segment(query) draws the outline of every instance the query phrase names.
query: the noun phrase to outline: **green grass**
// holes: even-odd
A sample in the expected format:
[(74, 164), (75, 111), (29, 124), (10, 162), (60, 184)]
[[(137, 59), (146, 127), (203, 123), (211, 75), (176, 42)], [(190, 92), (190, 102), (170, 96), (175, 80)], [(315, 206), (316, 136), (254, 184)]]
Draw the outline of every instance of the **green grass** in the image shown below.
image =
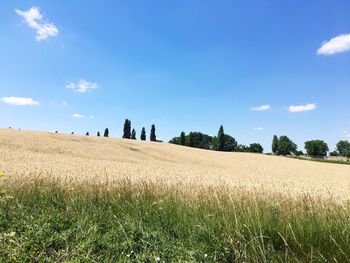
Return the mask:
[(338, 160), (330, 160), (318, 158), (310, 158), (312, 159), (295, 156), (292, 156), (294, 157), (290, 157), (293, 158), (301, 160), (311, 161), (327, 163), (339, 164), (343, 164), (350, 165), (350, 161)]
[(0, 262), (158, 262), (226, 262), (348, 262), (350, 258), (350, 204), (341, 205), (331, 201), (313, 200), (306, 196), (295, 200), (252, 195), (248, 193), (228, 193), (224, 190), (216, 192), (204, 191), (202, 196), (193, 197), (181, 195), (177, 191), (163, 190), (151, 185), (133, 186), (126, 183), (115, 189), (105, 190), (103, 186), (79, 187), (65, 189), (53, 184), (35, 182), (31, 184), (14, 186), (3, 186), (0, 208)]

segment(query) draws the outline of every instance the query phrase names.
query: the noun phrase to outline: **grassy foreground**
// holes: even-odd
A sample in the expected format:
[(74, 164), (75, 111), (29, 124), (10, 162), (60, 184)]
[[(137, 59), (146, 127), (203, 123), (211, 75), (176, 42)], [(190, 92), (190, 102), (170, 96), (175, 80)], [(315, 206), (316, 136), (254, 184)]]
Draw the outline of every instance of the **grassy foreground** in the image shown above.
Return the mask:
[(307, 197), (294, 200), (277, 196), (269, 197), (246, 193), (229, 193), (223, 189), (203, 191), (202, 196), (185, 196), (174, 190), (163, 190), (152, 184), (133, 185), (124, 183), (113, 189), (104, 190), (102, 186), (79, 186), (69, 189), (38, 181), (16, 186), (2, 185), (0, 200), (0, 262), (156, 262), (348, 262), (350, 258), (350, 204), (341, 205), (331, 201), (313, 200)]

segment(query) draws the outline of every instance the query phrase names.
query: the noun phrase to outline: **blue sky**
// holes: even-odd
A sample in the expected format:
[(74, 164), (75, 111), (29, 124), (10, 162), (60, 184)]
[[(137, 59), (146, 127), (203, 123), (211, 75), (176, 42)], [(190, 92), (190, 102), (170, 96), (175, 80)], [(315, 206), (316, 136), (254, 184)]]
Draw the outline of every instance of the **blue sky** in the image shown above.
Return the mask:
[(216, 134), (220, 124), (224, 124), (225, 132), (233, 136), (242, 144), (258, 142), (269, 152), (273, 134), (288, 135), (302, 150), (304, 141), (312, 139), (324, 139), (332, 149), (338, 140), (349, 138), (350, 134), (350, 32), (349, 1), (289, 1), (271, 0), (209, 1), (203, 0), (149, 1), (13, 1), (0, 1), (0, 127), (19, 127), (23, 129), (83, 133), (87, 131), (93, 134), (108, 127), (112, 136), (121, 137), (124, 118), (130, 118), (139, 138), (142, 125), (146, 127), (148, 137), (152, 122), (156, 125), (158, 138), (168, 140), (184, 131), (200, 131), (212, 135)]

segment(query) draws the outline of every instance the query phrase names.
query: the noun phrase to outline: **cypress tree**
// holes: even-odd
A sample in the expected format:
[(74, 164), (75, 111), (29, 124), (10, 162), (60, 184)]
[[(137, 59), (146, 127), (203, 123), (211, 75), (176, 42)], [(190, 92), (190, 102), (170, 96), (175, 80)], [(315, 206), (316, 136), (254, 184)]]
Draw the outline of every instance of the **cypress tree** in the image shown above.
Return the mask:
[(109, 130), (107, 127), (104, 132), (104, 137), (109, 137)]
[(278, 142), (279, 140), (277, 136), (275, 135), (273, 136), (272, 145), (272, 150), (273, 154), (276, 154), (278, 150)]
[(151, 127), (150, 137), (150, 141), (156, 141), (155, 126), (153, 123)]
[(140, 139), (145, 141), (146, 139), (146, 134), (145, 127), (143, 127), (141, 133)]
[(132, 129), (131, 135), (131, 139), (136, 140), (136, 133), (135, 129)]
[(185, 143), (185, 133), (182, 131), (180, 135), (180, 145), (183, 145), (184, 147)]
[(225, 140), (225, 136), (223, 126), (221, 125), (218, 132), (218, 142), (217, 149), (218, 151), (222, 151), (224, 150)]
[(123, 137), (122, 138), (130, 139), (131, 137), (131, 121), (128, 119), (126, 119), (124, 123), (123, 133)]
[(99, 138), (100, 136), (100, 132), (98, 130), (97, 135)]
[(89, 132), (88, 133), (87, 131), (86, 136), (89, 136)]

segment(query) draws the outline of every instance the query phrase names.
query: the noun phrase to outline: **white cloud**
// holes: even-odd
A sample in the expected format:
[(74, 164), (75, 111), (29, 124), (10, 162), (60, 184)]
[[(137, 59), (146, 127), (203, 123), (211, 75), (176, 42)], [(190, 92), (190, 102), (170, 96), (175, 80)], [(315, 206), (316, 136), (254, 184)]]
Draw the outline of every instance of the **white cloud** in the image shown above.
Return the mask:
[(75, 92), (84, 93), (90, 89), (96, 89), (98, 87), (97, 83), (89, 82), (85, 80), (81, 79), (79, 82), (79, 83), (68, 82), (65, 86), (66, 88), (74, 90)]
[(269, 105), (263, 105), (259, 106), (250, 108), (250, 110), (255, 111), (263, 111), (270, 110), (271, 108), (271, 106)]
[(90, 119), (94, 119), (95, 118), (94, 115), (90, 115)]
[(63, 101), (61, 105), (65, 107), (66, 106), (68, 106), (68, 103), (65, 101)]
[(289, 106), (288, 110), (290, 111), (288, 112), (303, 112), (310, 111), (316, 109), (316, 104), (312, 103), (308, 104), (302, 105), (295, 105), (297, 106), (293, 105)]
[(84, 116), (80, 114), (76, 113), (72, 115), (72, 117), (77, 118), (84, 118)]
[(12, 97), (4, 97), (0, 99), (3, 102), (7, 104), (22, 106), (28, 106), (39, 105), (39, 102), (35, 101), (34, 100), (30, 98), (26, 98), (16, 97), (10, 96)]
[(32, 7), (27, 11), (23, 11), (16, 9), (15, 10), (16, 13), (23, 18), (25, 23), (36, 31), (36, 39), (39, 41), (47, 39), (48, 37), (52, 37), (57, 36), (59, 31), (57, 27), (52, 23), (46, 23), (42, 21), (43, 17), (38, 7)]
[(262, 131), (264, 129), (262, 127), (258, 127), (253, 129), (256, 131)]
[(323, 42), (321, 47), (317, 50), (317, 54), (325, 55), (329, 55), (350, 51), (350, 34), (343, 34), (337, 36), (333, 38), (328, 41)]

